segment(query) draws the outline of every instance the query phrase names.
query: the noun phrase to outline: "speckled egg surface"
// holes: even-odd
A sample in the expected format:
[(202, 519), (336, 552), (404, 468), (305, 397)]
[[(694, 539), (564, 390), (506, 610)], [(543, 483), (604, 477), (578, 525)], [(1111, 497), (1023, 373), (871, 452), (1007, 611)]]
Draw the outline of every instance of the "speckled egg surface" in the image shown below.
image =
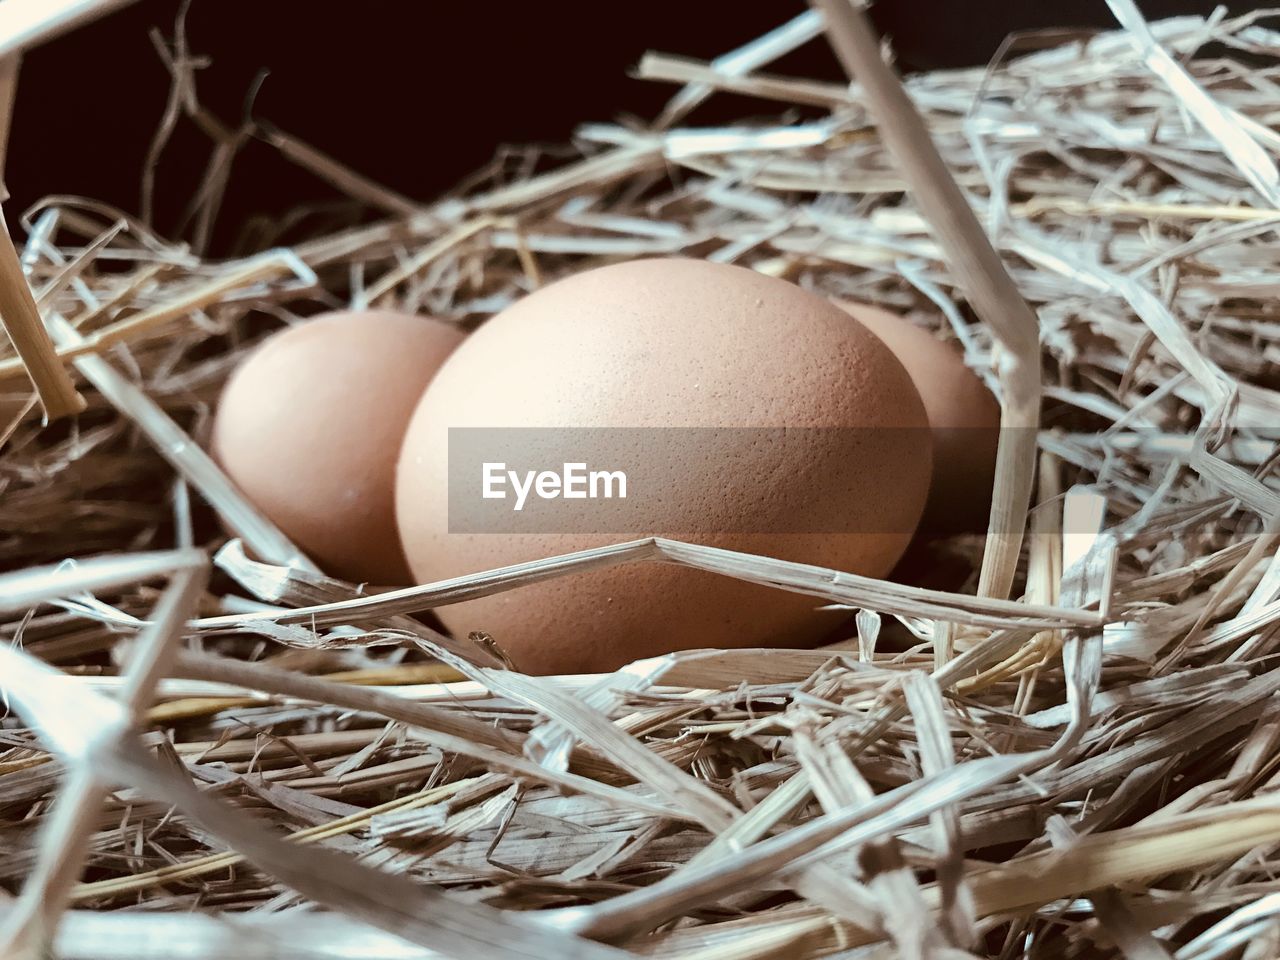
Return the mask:
[(959, 349), (902, 317), (873, 305), (840, 299), (837, 304), (878, 336), (895, 354), (910, 375), (922, 399), (933, 434), (933, 477), (921, 529), (923, 533), (942, 534), (961, 531), (986, 531), (993, 486), (1000, 417), (1000, 406), (980, 378), (967, 367)]
[[(680, 536), (692, 526), (735, 531), (698, 537), (704, 543), (875, 576), (887, 574), (910, 540), (924, 503), (930, 474), (930, 445), (924, 409), (906, 371), (882, 342), (835, 305), (790, 283), (738, 267), (691, 260), (652, 259), (596, 268), (545, 287), (493, 317), (453, 354), (424, 395), (407, 430), (397, 477), (397, 514), (407, 558), (418, 582), (427, 582), (642, 536)], [(674, 484), (648, 524), (625, 534), (451, 534), (448, 521), (448, 432), (451, 427), (804, 427), (806, 444), (803, 457), (748, 439), (726, 459), (716, 483)], [(542, 673), (591, 672), (680, 648), (813, 644), (848, 614), (820, 610), (820, 599), (664, 563), (642, 562), (563, 577), (436, 610), (455, 635), (487, 631), (523, 671)], [(864, 428), (852, 450), (848, 427)]]
[(394, 472), (406, 425), (429, 381), (463, 337), (456, 327), (434, 319), (383, 310), (323, 314), (267, 337), (233, 373), (219, 401), (212, 436), (212, 454), (253, 503), (331, 575), (354, 581), (397, 586), (411, 580), (394, 517)]

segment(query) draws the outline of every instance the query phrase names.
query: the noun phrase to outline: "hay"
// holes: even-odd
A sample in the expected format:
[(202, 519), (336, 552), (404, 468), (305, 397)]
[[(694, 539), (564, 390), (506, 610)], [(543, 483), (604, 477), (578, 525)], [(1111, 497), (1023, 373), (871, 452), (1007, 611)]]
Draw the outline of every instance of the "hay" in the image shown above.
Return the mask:
[[(987, 556), (982, 591), (924, 589), (663, 539), (643, 540), (405, 590), (378, 592), (324, 577), (240, 497), (199, 449), (219, 386), (264, 325), (346, 302), (426, 311), (470, 325), (546, 281), (595, 264), (659, 253), (739, 262), (828, 294), (876, 301), (935, 326), (996, 389), (1007, 384), (1016, 325), (967, 297), (907, 190), (914, 169), (887, 154), (858, 89), (763, 73), (771, 61), (821, 30), (815, 12), (709, 64), (651, 54), (639, 73), (684, 86), (652, 127), (584, 126), (577, 160), (549, 167), (530, 154), (499, 163), (465, 192), (423, 208), (263, 121), (231, 129), (199, 107), (184, 41), (164, 51), (176, 87), (152, 157), (178, 122), (193, 122), (212, 138), (209, 186), (192, 202), (190, 246), (93, 202), (54, 197), (28, 216), (21, 260), (59, 356), (76, 368), (87, 408), (73, 424), (44, 428), (21, 360), (5, 346), (0, 371), (0, 685), (12, 710), (0, 731), (0, 884), (22, 897), (0, 904), (10, 954), (36, 957), (50, 937), (65, 957), (426, 957), (431, 955), (720, 958), (1037, 956), (1270, 957), (1280, 952), (1278, 756), (1280, 607), (1278, 448), (1280, 360), (1277, 66), (1280, 38), (1255, 17), (1142, 23), (1128, 0), (1113, 2), (1124, 31), (1067, 40), (990, 68), (921, 74), (905, 84), (931, 136), (1039, 322), (1043, 396), (1035, 420), (1033, 508)], [(692, 651), (634, 664), (612, 675), (530, 678), (506, 669), (492, 644), (442, 636), (409, 612), (604, 565), (672, 561), (854, 607), (848, 642), (818, 651)], [(302, 168), (393, 219), (341, 228), (317, 212), (256, 232), (270, 249), (228, 262), (200, 257), (240, 143), (259, 135)], [(723, 89), (823, 113), (711, 130), (680, 125), (701, 100)], [(979, 581), (984, 547), (961, 537), (929, 548)], [(214, 514), (238, 536), (207, 559), (221, 540)]]

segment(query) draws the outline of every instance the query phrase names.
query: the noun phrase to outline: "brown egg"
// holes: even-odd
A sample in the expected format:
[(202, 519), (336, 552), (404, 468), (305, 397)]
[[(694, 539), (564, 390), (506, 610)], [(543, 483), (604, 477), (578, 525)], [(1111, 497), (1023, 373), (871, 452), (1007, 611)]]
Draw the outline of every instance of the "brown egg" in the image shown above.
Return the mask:
[(967, 367), (960, 351), (898, 315), (871, 305), (845, 300), (835, 302), (880, 338), (893, 351), (909, 373), (923, 402), (933, 434), (933, 478), (925, 512), (920, 524), (922, 534), (986, 531), (993, 486), (1000, 417), (1000, 406), (980, 378)]
[[(496, 315), (455, 352), (424, 395), (406, 434), (397, 479), (397, 513), (407, 557), (418, 582), (428, 582), (643, 536), (661, 535), (875, 576), (886, 575), (907, 545), (925, 500), (930, 468), (930, 445), (923, 406), (903, 367), (879, 340), (829, 302), (789, 283), (742, 268), (690, 260), (652, 259), (594, 269), (548, 286)], [(672, 650), (703, 647), (800, 646), (817, 641), (848, 613), (820, 610), (823, 600), (664, 563), (643, 562), (567, 576), (436, 610), (456, 636), (486, 630), (523, 671), (541, 673), (600, 671)], [(450, 427), (579, 428), (568, 436), (581, 460), (594, 463), (625, 446), (627, 433), (607, 428), (642, 428), (636, 462), (675, 464), (660, 495), (646, 499), (628, 529), (495, 533), (451, 531), (447, 455)], [(768, 443), (761, 429), (725, 430), (706, 451), (699, 428), (790, 428), (788, 443)]]
[(329, 574), (355, 582), (395, 585), (411, 582), (394, 518), (394, 472), (404, 429), (427, 383), (464, 336), (455, 327), (434, 319), (383, 310), (324, 314), (269, 336), (234, 372), (220, 399), (213, 429), (212, 454), (252, 501)]

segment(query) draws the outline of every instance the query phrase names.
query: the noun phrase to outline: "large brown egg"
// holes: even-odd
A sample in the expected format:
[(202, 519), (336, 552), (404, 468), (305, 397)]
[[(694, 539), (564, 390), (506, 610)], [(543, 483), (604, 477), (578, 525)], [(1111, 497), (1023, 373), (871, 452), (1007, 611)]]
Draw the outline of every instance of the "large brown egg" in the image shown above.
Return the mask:
[(212, 453), (249, 499), (328, 573), (355, 582), (396, 585), (411, 581), (394, 517), (394, 474), (401, 441), (410, 417), (430, 379), (463, 337), (460, 331), (440, 320), (386, 311), (326, 313), (267, 337), (232, 375), (220, 399), (213, 428)]
[[(550, 285), (496, 315), (455, 352), (425, 393), (406, 433), (397, 479), (397, 512), (407, 557), (418, 582), (428, 582), (644, 536), (661, 535), (874, 576), (887, 574), (910, 540), (926, 498), (930, 469), (930, 441), (923, 407), (906, 371), (882, 342), (832, 303), (786, 282), (742, 268), (691, 260), (652, 259), (597, 268)], [(436, 610), (456, 636), (485, 630), (526, 673), (602, 672), (640, 658), (684, 648), (811, 645), (848, 614), (820, 609), (826, 601), (666, 563), (643, 562), (562, 577)], [(662, 491), (635, 491), (644, 510), (627, 529), (490, 533), (458, 530), (459, 501), (449, 502), (449, 430), (502, 427), (547, 430), (549, 447), (600, 467), (611, 452), (667, 465)], [(704, 448), (698, 428), (727, 428)], [(630, 434), (613, 428), (633, 428), (643, 450), (625, 449)], [(556, 428), (573, 428), (568, 445), (556, 443)]]
[(895, 354), (910, 375), (922, 399), (933, 434), (933, 477), (926, 509), (920, 525), (922, 534), (939, 534), (986, 530), (992, 494), (1000, 419), (1000, 406), (982, 381), (965, 364), (961, 352), (905, 318), (871, 305), (841, 299), (836, 303), (878, 336)]

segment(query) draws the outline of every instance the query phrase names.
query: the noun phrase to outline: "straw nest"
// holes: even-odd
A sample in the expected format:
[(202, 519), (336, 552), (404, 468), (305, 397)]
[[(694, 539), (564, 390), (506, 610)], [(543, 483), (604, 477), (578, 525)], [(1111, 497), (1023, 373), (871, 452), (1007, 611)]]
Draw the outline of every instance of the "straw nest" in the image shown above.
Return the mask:
[[(1057, 44), (992, 67), (911, 77), (905, 87), (1038, 322), (1042, 390), (1017, 476), (1035, 477), (1024, 538), (1006, 531), (985, 546), (972, 539), (929, 545), (934, 558), (969, 575), (947, 593), (657, 539), (381, 595), (321, 576), (229, 487), (200, 451), (215, 394), (249, 342), (277, 324), (337, 304), (384, 304), (474, 323), (552, 277), (628, 257), (679, 254), (738, 262), (826, 293), (876, 301), (935, 325), (1000, 392), (1011, 423), (1008, 367), (1022, 360), (967, 293), (877, 132), (861, 90), (764, 73), (768, 60), (822, 31), (814, 13), (713, 64), (651, 55), (639, 73), (684, 86), (656, 124), (582, 128), (574, 160), (551, 165), (513, 154), (459, 195), (425, 207), (406, 201), (265, 124), (229, 128), (198, 106), (186, 48), (173, 47), (173, 123), (195, 121), (214, 141), (208, 188), (192, 201), (193, 242), (177, 243), (92, 202), (56, 197), (29, 214), (17, 246), (45, 322), (88, 405), (80, 416), (45, 428), (18, 359), (4, 354), (0, 465), (0, 681), (11, 709), (0, 732), (0, 905), (10, 954), (88, 957), (615, 957), (629, 953), (683, 958), (928, 957), (1270, 958), (1280, 952), (1280, 807), (1275, 789), (1280, 742), (1280, 575), (1275, 430), (1280, 423), (1278, 96), (1280, 37), (1252, 19), (1177, 19), (1146, 27), (1116, 1), (1125, 29)], [(597, 564), (675, 561), (856, 608), (845, 643), (817, 651), (689, 651), (601, 676), (531, 678), (503, 668), (484, 638), (444, 638), (409, 612)], [(258, 135), (386, 218), (334, 232), (312, 214), (243, 260), (199, 256), (239, 143)], [(708, 131), (687, 125), (686, 112), (722, 89), (776, 100), (782, 119)], [(821, 114), (803, 123), (785, 112), (797, 104)], [(308, 223), (306, 242), (278, 245)]]

